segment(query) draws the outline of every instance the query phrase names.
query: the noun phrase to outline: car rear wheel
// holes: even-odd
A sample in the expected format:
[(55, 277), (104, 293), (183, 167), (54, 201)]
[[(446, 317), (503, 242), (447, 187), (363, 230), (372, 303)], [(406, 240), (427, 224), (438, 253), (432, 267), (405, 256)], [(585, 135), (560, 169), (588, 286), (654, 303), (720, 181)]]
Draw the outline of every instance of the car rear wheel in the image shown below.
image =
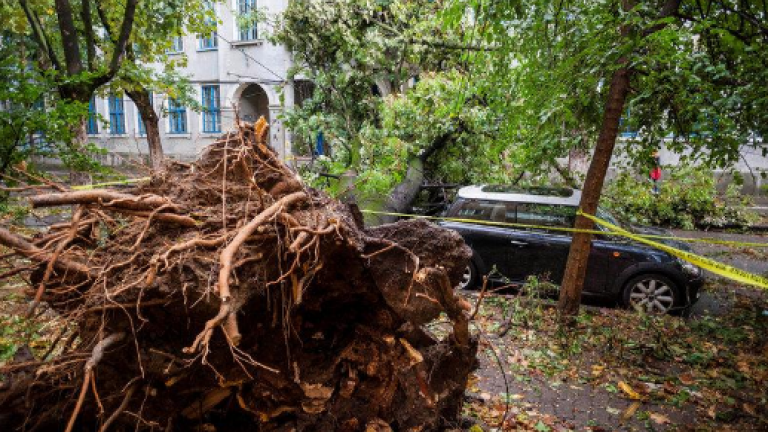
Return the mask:
[(461, 289), (471, 289), (475, 287), (477, 279), (477, 271), (475, 265), (471, 262), (469, 262), (466, 267), (464, 272), (456, 288)]
[(626, 283), (623, 294), (624, 300), (624, 304), (634, 309), (642, 310), (647, 313), (654, 314), (665, 314), (671, 312), (677, 303), (678, 297), (678, 288), (671, 280), (663, 276), (656, 274), (644, 274), (633, 278)]

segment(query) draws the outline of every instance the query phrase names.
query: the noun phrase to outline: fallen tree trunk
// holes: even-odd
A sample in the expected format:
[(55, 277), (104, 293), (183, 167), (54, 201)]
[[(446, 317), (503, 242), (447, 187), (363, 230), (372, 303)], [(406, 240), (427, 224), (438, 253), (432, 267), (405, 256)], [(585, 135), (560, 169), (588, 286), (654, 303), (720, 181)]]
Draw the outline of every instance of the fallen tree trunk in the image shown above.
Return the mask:
[(33, 208), (47, 207), (76, 204), (99, 204), (107, 207), (114, 206), (137, 211), (153, 210), (163, 207), (173, 211), (178, 211), (179, 207), (167, 199), (153, 194), (137, 196), (106, 190), (84, 190), (82, 191), (76, 191), (38, 195), (30, 197), (30, 202)]
[[(35, 198), (37, 205), (81, 204), (80, 221), (59, 228), (68, 231), (39, 247), (0, 229), (0, 243), (39, 263), (30, 278), (42, 299), (75, 326), (54, 358), (1, 368), (0, 415), (8, 429), (62, 430), (64, 418), (70, 430), (98, 431), (109, 430), (299, 430), (440, 430), (456, 426), (468, 375), (475, 366), (476, 343), (469, 335), (467, 304), (453, 292), (471, 253), (457, 233), (417, 220), (365, 230), (349, 207), (301, 184), (264, 141), (267, 125), (262, 121), (220, 138), (193, 166), (172, 162), (130, 193), (106, 191), (71, 192)], [(443, 314), (451, 321), (446, 337), (429, 333), (425, 326)], [(79, 268), (87, 275), (72, 279), (67, 271)], [(44, 272), (54, 256), (56, 272)]]

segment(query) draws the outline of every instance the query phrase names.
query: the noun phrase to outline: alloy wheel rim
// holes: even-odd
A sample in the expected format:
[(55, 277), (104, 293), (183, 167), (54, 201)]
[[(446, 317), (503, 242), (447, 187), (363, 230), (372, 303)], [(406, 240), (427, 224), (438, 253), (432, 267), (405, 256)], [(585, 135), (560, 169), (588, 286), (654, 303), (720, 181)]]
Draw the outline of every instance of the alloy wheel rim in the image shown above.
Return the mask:
[(460, 281), (458, 285), (458, 288), (463, 289), (465, 289), (468, 285), (472, 277), (472, 271), (469, 265), (467, 265)]
[(671, 309), (674, 303), (674, 295), (671, 287), (662, 281), (655, 279), (645, 279), (635, 284), (632, 288), (630, 294), (630, 303), (636, 309), (644, 310), (647, 313), (657, 313), (661, 314), (666, 313)]

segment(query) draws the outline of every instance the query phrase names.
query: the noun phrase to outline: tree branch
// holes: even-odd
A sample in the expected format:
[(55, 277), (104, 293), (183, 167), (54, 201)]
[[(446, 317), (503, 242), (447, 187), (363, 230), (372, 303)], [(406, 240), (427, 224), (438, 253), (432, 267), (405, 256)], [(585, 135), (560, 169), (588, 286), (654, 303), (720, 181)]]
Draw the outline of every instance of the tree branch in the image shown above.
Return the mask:
[(124, 55), (126, 46), (129, 40), (133, 25), (138, 0), (127, 0), (125, 12), (119, 37), (116, 44), (110, 64), (110, 68), (109, 72), (110, 78), (116, 73), (120, 65), (120, 63)]
[(89, 70), (94, 70), (95, 66), (96, 51), (95, 46), (95, 39), (93, 29), (93, 22), (90, 4), (90, 0), (82, 0), (81, 14), (81, 18), (83, 22), (84, 32), (85, 32), (87, 56), (87, 62)]
[[(0, 244), (10, 248), (24, 256), (38, 262), (45, 262), (52, 259), (52, 255), (48, 252), (41, 249), (18, 236), (3, 228), (0, 228)], [(55, 268), (66, 271), (69, 271), (91, 277), (96, 275), (86, 265), (61, 257), (55, 262)]]
[(75, 75), (81, 72), (83, 68), (77, 32), (74, 21), (72, 9), (69, 0), (55, 0), (55, 7), (58, 19), (59, 29), (61, 36), (67, 72), (68, 75)]
[(55, 69), (59, 70), (61, 69), (61, 65), (50, 44), (47, 36), (44, 31), (37, 15), (30, 7), (26, 0), (19, 0), (20, 4), (22, 7), (32, 30), (34, 38), (41, 49), (46, 55)]
[[(667, 0), (664, 4), (656, 19), (659, 20), (670, 17), (675, 16), (680, 7), (681, 0)], [(643, 35), (644, 37), (659, 31), (668, 25), (667, 23), (660, 23), (643, 30)]]
[(104, 11), (102, 2), (97, 1), (96, 4), (97, 13), (100, 19), (101, 23), (105, 30), (109, 39), (114, 43), (116, 43), (111, 25), (108, 20)]
[(760, 34), (761, 34), (765, 37), (768, 37), (768, 27), (764, 26), (757, 18), (744, 12), (745, 11), (735, 9), (730, 7), (724, 2), (718, 0), (718, 4), (720, 4), (724, 11), (734, 13), (754, 26)]

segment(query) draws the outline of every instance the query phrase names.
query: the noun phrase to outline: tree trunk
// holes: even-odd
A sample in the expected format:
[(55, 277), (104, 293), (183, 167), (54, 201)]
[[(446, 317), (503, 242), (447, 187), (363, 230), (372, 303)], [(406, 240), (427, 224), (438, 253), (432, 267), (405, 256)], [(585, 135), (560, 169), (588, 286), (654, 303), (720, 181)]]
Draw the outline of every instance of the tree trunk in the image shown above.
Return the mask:
[[(71, 146), (74, 151), (83, 151), (87, 143), (87, 117), (83, 116), (79, 121), (74, 130), (73, 139)], [(90, 173), (78, 170), (77, 167), (71, 167), (69, 175), (71, 185), (82, 185), (89, 184), (93, 181)]]
[[(402, 181), (392, 189), (388, 195), (384, 195), (380, 198), (363, 203), (364, 208), (371, 210), (395, 213), (402, 213), (410, 211), (410, 205), (416, 197), (424, 180), (424, 164), (418, 156), (414, 156), (409, 161), (406, 173)], [(377, 225), (396, 222), (399, 218), (395, 216), (373, 214), (365, 214), (365, 221), (367, 225)]]
[(164, 159), (164, 153), (160, 137), (159, 126), (159, 118), (153, 107), (148, 89), (142, 87), (137, 90), (126, 90), (126, 92), (135, 104), (144, 124), (149, 151), (150, 163), (153, 170), (156, 170), (160, 168)]
[[(631, 70), (628, 66), (628, 58), (624, 56), (617, 60), (620, 68), (614, 72), (610, 85), (601, 129), (593, 157), (585, 180), (579, 207), (582, 212), (593, 216), (596, 212), (604, 181), (618, 134), (619, 123), (629, 90)], [(569, 323), (578, 312), (591, 248), (591, 234), (583, 233), (574, 233), (560, 293), (558, 307), (562, 323)], [(657, 19), (672, 16), (679, 8), (681, 0), (666, 0)], [(590, 219), (579, 216), (576, 220), (575, 228), (589, 230), (595, 226)], [(621, 39), (626, 41), (630, 34), (630, 26), (626, 24), (621, 26)], [(663, 28), (667, 23), (663, 23), (644, 30), (643, 37)], [(622, 7), (626, 13), (634, 7), (634, 0), (622, 0)]]
[[(596, 147), (585, 181), (579, 206), (581, 211), (591, 215), (595, 214), (601, 194), (604, 181), (612, 155), (618, 133), (619, 122), (629, 89), (630, 71), (627, 67), (622, 67), (614, 72), (610, 85), (603, 122)], [(574, 233), (560, 293), (558, 307), (562, 318), (566, 319), (578, 314), (584, 281), (591, 248), (591, 234), (585, 233)], [(577, 216), (575, 228), (580, 229), (591, 230), (594, 226), (593, 221), (581, 216)], [(622, 64), (626, 64), (627, 58), (623, 57), (618, 61)]]

